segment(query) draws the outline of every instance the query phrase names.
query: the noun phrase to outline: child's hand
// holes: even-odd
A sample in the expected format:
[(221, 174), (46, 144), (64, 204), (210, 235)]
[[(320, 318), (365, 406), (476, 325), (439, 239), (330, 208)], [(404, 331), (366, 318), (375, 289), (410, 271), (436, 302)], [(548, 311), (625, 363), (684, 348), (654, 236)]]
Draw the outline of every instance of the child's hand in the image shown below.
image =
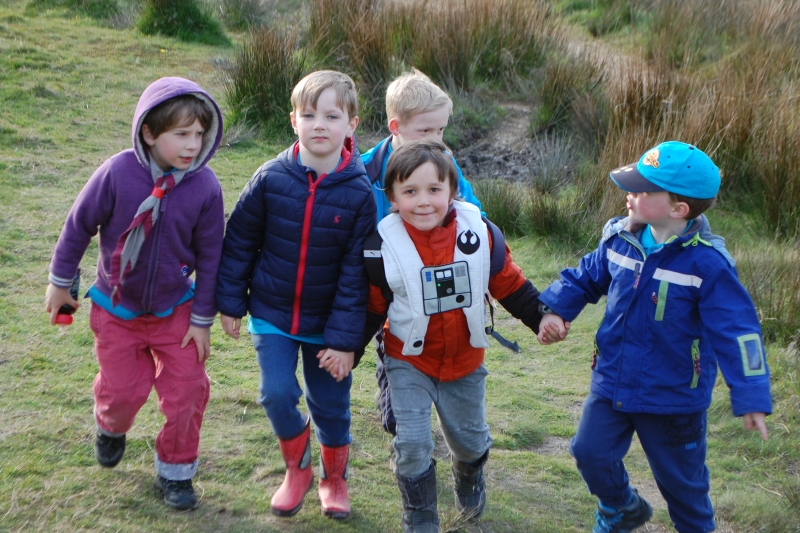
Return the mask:
[(540, 344), (547, 345), (564, 340), (566, 337), (570, 328), (570, 322), (566, 322), (559, 315), (552, 313), (546, 313), (540, 322), (539, 331), (537, 338)]
[(765, 421), (765, 413), (754, 412), (752, 413), (746, 413), (743, 417), (744, 425), (744, 429), (753, 431), (758, 430), (760, 433), (763, 440), (766, 441), (768, 437)]
[(45, 311), (50, 314), (50, 324), (55, 326), (55, 320), (62, 305), (69, 305), (77, 309), (81, 304), (71, 296), (68, 288), (62, 288), (50, 283), (46, 289), (45, 300)]
[(238, 339), (240, 334), (241, 318), (234, 318), (220, 313), (220, 319), (223, 330), (227, 335), (235, 339)]
[(339, 382), (346, 378), (352, 370), (354, 362), (354, 352), (344, 352), (329, 348), (319, 352), (316, 358), (320, 359), (320, 368), (324, 368)]
[(188, 344), (190, 340), (194, 340), (197, 348), (198, 356), (198, 362), (202, 363), (206, 361), (210, 353), (210, 328), (203, 328), (191, 325), (190, 325), (181, 343), (181, 348), (185, 348)]

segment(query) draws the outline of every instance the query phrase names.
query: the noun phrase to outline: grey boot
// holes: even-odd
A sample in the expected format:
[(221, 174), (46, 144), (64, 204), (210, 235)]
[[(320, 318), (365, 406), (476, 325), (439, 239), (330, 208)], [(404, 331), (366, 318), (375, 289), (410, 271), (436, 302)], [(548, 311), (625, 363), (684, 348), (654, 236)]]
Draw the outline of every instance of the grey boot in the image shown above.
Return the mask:
[(403, 503), (402, 523), (403, 533), (439, 533), (439, 522), (437, 510), (437, 498), (435, 461), (432, 460), (429, 469), (421, 475), (412, 479), (396, 475)]
[(453, 456), (452, 472), (455, 486), (456, 504), (459, 511), (468, 518), (481, 518), (486, 502), (485, 480), (483, 473), (483, 466), (488, 461), (488, 449), (478, 460), (471, 463), (466, 463), (459, 461)]

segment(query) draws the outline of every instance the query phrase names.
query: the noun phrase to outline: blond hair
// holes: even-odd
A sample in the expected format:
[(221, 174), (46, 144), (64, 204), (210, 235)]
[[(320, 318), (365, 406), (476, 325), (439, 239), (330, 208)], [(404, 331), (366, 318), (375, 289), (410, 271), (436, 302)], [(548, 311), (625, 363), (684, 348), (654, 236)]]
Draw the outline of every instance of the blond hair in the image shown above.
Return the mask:
[(315, 109), (321, 93), (329, 88), (333, 88), (336, 92), (338, 106), (348, 113), (349, 118), (356, 117), (358, 112), (358, 97), (355, 84), (349, 76), (340, 72), (327, 70), (323, 70), (310, 73), (298, 82), (291, 93), (291, 104), (294, 111), (298, 111), (308, 106)]
[(388, 86), (386, 94), (386, 111), (388, 119), (396, 119), (402, 122), (406, 121), (419, 114), (436, 110), (447, 105), (448, 113), (452, 112), (453, 104), (449, 96), (428, 77), (417, 69), (412, 70), (399, 76)]

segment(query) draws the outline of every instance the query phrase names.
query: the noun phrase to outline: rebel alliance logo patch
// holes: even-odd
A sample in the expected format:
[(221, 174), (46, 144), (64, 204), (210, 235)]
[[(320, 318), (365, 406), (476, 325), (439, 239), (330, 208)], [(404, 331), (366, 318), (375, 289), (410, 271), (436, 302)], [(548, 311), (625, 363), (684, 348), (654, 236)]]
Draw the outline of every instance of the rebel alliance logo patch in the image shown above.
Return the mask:
[(476, 252), (480, 246), (480, 240), (477, 234), (468, 229), (457, 236), (457, 247), (464, 255), (470, 255)]

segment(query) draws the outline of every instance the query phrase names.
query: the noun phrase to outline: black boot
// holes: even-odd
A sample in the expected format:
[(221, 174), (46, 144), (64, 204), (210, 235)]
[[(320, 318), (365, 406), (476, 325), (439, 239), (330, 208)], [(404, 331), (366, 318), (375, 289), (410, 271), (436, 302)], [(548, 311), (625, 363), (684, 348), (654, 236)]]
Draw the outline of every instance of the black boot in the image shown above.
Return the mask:
[(453, 455), (452, 470), (455, 487), (456, 505), (460, 512), (468, 518), (481, 518), (486, 502), (485, 480), (483, 473), (483, 466), (488, 461), (488, 449), (478, 460), (471, 463), (460, 462)]
[(411, 479), (396, 475), (403, 503), (402, 523), (403, 533), (439, 533), (439, 522), (437, 510), (437, 498), (435, 461), (432, 460), (429, 469), (417, 478)]

